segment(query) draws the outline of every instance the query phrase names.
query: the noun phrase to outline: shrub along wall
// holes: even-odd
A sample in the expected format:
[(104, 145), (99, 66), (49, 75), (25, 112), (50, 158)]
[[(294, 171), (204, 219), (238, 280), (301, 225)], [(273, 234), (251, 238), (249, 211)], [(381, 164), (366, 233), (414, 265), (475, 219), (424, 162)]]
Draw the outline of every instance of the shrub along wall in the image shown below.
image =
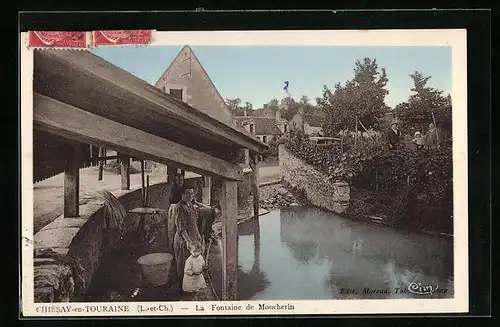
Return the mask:
[(332, 181), (346, 181), (351, 185), (352, 191), (351, 202), (348, 213), (356, 215), (381, 215), (386, 216), (385, 222), (394, 225), (403, 225), (419, 229), (429, 229), (452, 234), (453, 224), (452, 150), (451, 140), (437, 149), (411, 150), (403, 145), (397, 151), (390, 151), (383, 138), (364, 139), (355, 145), (350, 139), (345, 140), (343, 147), (339, 144), (328, 147), (321, 147), (311, 143), (307, 135), (293, 130), (282, 142), (289, 151), (328, 176)]

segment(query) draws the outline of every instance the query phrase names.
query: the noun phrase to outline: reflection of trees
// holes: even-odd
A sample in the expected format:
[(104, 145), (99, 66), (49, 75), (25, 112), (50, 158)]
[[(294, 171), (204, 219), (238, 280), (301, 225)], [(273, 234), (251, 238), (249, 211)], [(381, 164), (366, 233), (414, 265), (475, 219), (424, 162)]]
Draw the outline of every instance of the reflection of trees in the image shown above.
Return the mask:
[(291, 250), (293, 257), (302, 263), (306, 264), (316, 258), (318, 250), (318, 242), (312, 241), (301, 237), (300, 225), (302, 224), (303, 216), (301, 214), (301, 210), (282, 210), (280, 214), (280, 238), (282, 242), (286, 243)]

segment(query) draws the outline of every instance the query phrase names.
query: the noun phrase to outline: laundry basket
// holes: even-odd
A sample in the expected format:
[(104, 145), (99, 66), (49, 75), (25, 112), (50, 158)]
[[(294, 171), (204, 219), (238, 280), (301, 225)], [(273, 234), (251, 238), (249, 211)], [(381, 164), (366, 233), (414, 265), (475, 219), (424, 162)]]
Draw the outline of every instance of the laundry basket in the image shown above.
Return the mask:
[(168, 282), (169, 278), (170, 269), (173, 258), (172, 254), (166, 253), (152, 253), (140, 257), (137, 261), (140, 267), (141, 279), (144, 285), (150, 286), (154, 287), (166, 284)]

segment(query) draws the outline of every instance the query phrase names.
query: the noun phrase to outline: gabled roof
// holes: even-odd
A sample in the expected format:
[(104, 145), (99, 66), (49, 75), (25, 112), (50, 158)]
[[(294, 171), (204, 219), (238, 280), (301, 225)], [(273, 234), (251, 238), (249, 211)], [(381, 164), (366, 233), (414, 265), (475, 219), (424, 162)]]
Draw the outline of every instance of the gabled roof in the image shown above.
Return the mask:
[(246, 122), (253, 122), (255, 125), (255, 135), (281, 135), (282, 133), (278, 127), (274, 118), (262, 117), (255, 117), (233, 117), (238, 126), (242, 126)]
[(166, 84), (181, 85), (186, 91), (186, 96), (183, 100), (191, 106), (194, 107), (218, 120), (228, 124), (232, 123), (232, 113), (223, 98), (206, 71), (190, 47), (184, 46), (155, 84), (156, 87), (160, 88)]

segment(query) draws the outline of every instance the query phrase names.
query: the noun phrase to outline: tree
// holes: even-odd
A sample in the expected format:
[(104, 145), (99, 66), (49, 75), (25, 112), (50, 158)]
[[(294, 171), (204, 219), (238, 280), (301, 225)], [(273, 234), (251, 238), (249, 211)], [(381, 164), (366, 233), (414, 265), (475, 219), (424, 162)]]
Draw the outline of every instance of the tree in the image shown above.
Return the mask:
[(431, 76), (425, 76), (416, 70), (414, 73), (409, 75), (413, 80), (415, 86), (410, 90), (413, 92), (405, 102), (398, 104), (395, 108), (395, 113), (401, 120), (402, 127), (406, 129), (411, 128), (424, 132), (426, 127), (435, 120), (440, 127), (451, 131), (452, 113), (451, 95), (444, 96), (443, 91), (427, 86), (428, 81), (431, 79)]
[[(385, 97), (389, 92), (385, 89), (388, 79), (384, 67), (379, 71), (378, 65), (375, 59), (365, 58), (362, 60), (357, 60), (355, 64), (354, 74), (354, 78), (348, 81), (343, 85), (339, 83), (335, 85), (334, 90), (330, 90), (326, 85), (324, 86), (322, 96), (316, 99), (319, 108), (325, 112), (324, 124), (323, 128), (325, 135), (330, 136), (336, 135), (343, 130), (354, 130), (356, 125), (356, 121), (361, 122), (368, 130), (369, 128), (380, 129), (379, 122), (385, 114), (387, 109), (385, 102)], [(360, 125), (359, 130), (363, 130)]]
[(242, 101), (240, 98), (233, 98), (235, 99), (226, 98), (226, 103), (232, 110), (239, 109)]
[(306, 95), (302, 95), (300, 99), (300, 104), (303, 104), (304, 105), (309, 103), (309, 99)]
[(250, 102), (246, 101), (248, 102), (245, 102), (245, 104), (244, 108), (250, 110), (254, 107), (253, 106)]
[(274, 98), (268, 102), (267, 105), (269, 107), (274, 107), (272, 108), (276, 107), (276, 109), (279, 105), (279, 103), (278, 99)]

